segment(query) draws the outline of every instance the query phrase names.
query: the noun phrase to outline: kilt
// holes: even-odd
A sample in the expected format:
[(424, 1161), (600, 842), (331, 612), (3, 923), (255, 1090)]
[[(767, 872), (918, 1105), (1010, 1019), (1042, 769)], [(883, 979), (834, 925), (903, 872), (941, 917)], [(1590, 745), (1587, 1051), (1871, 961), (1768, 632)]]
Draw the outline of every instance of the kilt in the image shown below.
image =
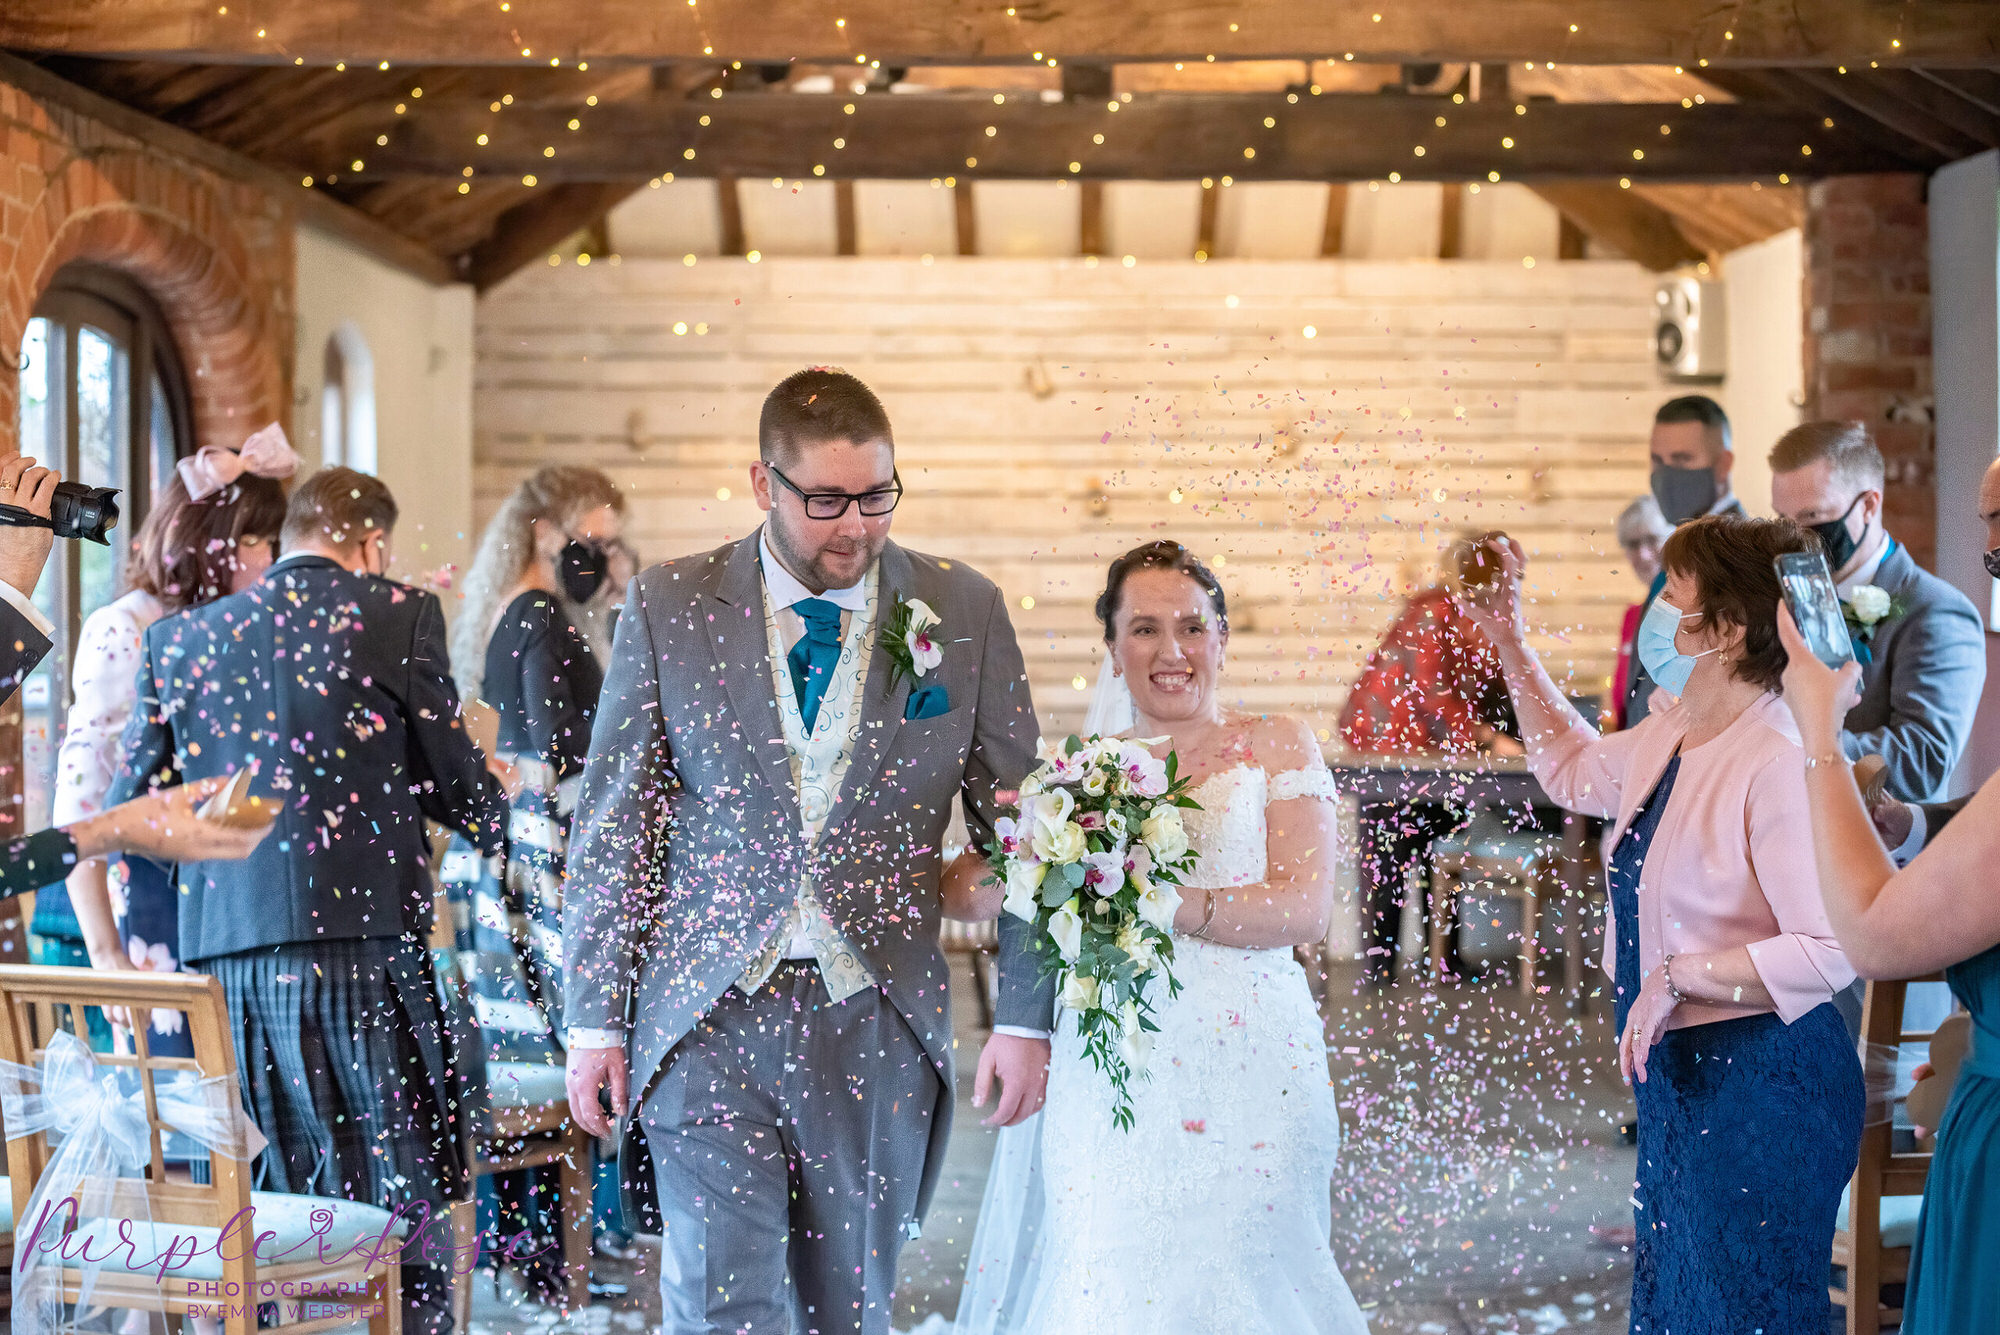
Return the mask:
[(434, 1216), (469, 1193), (464, 1116), (475, 1106), (459, 1075), (458, 1039), (449, 1024), (427, 949), (412, 937), (326, 940), (264, 948), (198, 962), (198, 967), (219, 979), (226, 993), (246, 1110), (271, 1142), (252, 1170), (256, 1189), (354, 1199), (388, 1208), (403, 1206), (414, 1229), (428, 1213)]

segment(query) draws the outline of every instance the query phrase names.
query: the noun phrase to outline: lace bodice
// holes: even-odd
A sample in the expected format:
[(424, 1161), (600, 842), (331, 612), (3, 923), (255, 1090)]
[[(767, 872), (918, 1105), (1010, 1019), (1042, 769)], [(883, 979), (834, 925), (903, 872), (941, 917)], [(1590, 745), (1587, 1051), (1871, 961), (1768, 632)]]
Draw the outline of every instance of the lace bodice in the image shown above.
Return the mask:
[(1267, 873), (1267, 825), (1264, 810), (1269, 803), (1305, 797), (1333, 800), (1337, 795), (1330, 770), (1318, 765), (1271, 774), (1259, 767), (1242, 762), (1208, 776), (1189, 791), (1202, 810), (1183, 813), (1190, 845), (1198, 854), (1197, 866), (1182, 882), (1191, 889), (1216, 889), (1259, 882)]

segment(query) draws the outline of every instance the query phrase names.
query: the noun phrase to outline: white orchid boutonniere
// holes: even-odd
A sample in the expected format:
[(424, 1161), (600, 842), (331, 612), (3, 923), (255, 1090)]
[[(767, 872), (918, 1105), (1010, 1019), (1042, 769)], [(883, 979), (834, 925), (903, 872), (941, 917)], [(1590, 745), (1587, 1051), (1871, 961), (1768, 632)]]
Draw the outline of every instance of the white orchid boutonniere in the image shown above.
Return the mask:
[(1848, 598), (1842, 599), (1842, 613), (1858, 658), (1865, 663), (1870, 660), (1870, 645), (1881, 622), (1901, 616), (1906, 608), (1881, 587), (1871, 584), (1857, 587)]
[(932, 633), (941, 626), (941, 618), (922, 600), (898, 596), (884, 627), (887, 642), (885, 648), (893, 666), (892, 688), (904, 675), (918, 681), (942, 662), (942, 649)]

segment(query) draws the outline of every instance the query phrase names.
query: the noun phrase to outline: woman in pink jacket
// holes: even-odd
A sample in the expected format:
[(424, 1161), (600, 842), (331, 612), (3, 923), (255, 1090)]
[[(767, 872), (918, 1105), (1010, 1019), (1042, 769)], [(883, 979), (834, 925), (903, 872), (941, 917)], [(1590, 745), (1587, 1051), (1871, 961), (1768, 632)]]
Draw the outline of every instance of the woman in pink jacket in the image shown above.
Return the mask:
[(1620, 1071), (1635, 1087), (1639, 1113), (1638, 1234), (1630, 1330), (1665, 1335), (1821, 1335), (1828, 1323), (1827, 1265), (1840, 1194), (1855, 1166), (1865, 1098), (1855, 1048), (1830, 998), (1856, 976), (1834, 939), (1819, 896), (1800, 735), (1777, 693), (1787, 659), (1775, 623), (1781, 593), (1772, 562), (1781, 553), (1814, 550), (1816, 538), (1788, 522), (1710, 517), (1679, 526), (1663, 550), (1666, 584), (1639, 630), (1638, 651), (1655, 682), (1678, 699), (1629, 730), (1602, 737), (1574, 711), (1529, 647), (1519, 591), (1524, 559), (1518, 543), (1498, 541), (1503, 577), (1463, 604), (1498, 648), (1537, 780), (1565, 808), (1614, 821), (1607, 864)]

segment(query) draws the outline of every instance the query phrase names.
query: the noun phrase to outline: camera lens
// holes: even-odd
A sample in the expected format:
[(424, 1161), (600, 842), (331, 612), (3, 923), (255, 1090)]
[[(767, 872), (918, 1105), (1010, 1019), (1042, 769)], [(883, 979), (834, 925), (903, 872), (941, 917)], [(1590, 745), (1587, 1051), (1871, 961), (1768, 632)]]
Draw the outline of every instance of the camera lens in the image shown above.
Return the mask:
[(51, 504), (50, 527), (57, 538), (86, 539), (108, 546), (108, 532), (117, 526), (120, 514), (116, 499), (118, 489), (91, 486), (63, 480), (56, 486)]

